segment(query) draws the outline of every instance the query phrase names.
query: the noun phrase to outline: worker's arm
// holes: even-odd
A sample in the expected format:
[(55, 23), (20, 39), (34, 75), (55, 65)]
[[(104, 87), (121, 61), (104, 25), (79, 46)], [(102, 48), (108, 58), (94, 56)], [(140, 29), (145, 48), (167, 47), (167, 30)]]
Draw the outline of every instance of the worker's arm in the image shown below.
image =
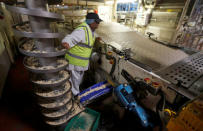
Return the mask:
[(98, 41), (102, 40), (100, 36), (95, 32), (94, 33), (96, 39), (94, 40)]
[(103, 43), (104, 42), (102, 38), (96, 33), (95, 32), (95, 37), (96, 39), (94, 40), (100, 42), (98, 43)]
[(71, 48), (77, 44), (83, 42), (85, 42), (85, 31), (82, 29), (77, 29), (75, 30), (70, 34), (65, 37), (62, 41), (62, 46), (66, 48), (66, 49), (70, 49)]
[(101, 37), (96, 37), (96, 41), (101, 41), (102, 40)]

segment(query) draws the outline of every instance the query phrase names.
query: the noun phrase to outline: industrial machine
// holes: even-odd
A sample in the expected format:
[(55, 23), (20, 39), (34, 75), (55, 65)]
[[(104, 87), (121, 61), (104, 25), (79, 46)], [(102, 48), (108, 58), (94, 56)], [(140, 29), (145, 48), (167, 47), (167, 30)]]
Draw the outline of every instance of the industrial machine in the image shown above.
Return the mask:
[[(125, 107), (130, 106), (128, 108), (132, 109), (128, 96), (136, 96), (136, 102), (141, 103), (142, 106), (154, 112), (156, 112), (162, 122), (161, 126), (162, 128), (169, 127), (171, 122), (170, 118), (165, 111), (176, 112), (177, 117), (182, 114), (178, 112), (182, 107), (188, 101), (196, 99), (202, 92), (203, 85), (202, 81), (203, 73), (203, 52), (190, 52), (190, 55), (180, 48), (178, 48), (161, 44), (142, 36), (139, 34), (121, 26), (116, 24), (104, 24), (97, 31), (98, 34), (102, 39), (97, 46), (96, 52), (100, 54), (100, 62), (98, 70), (102, 70), (108, 74), (101, 74), (101, 71), (98, 71), (100, 75), (98, 78), (102, 79), (102, 75), (104, 77), (110, 76), (115, 83), (127, 83), (132, 87), (121, 85), (117, 87), (117, 91), (118, 97)], [(141, 112), (142, 115), (145, 116), (145, 113)], [(139, 116), (142, 121), (143, 117)], [(121, 75), (123, 75), (125, 79), (122, 78)], [(131, 89), (135, 90), (133, 93)], [(167, 125), (169, 119), (170, 123)], [(174, 120), (172, 123), (175, 124)]]
[[(181, 25), (185, 28), (180, 28), (175, 39), (175, 45), (159, 43), (156, 40), (161, 40), (171, 42), (182, 7), (172, 6), (173, 10), (167, 10), (163, 12), (163, 9), (168, 7), (160, 5), (160, 10), (152, 12), (151, 8), (154, 8), (158, 0), (143, 0), (145, 7), (150, 9), (150, 13), (138, 12), (136, 16), (137, 24), (144, 27), (148, 25), (145, 34), (154, 35), (154, 39), (150, 39), (124, 26), (117, 23), (109, 22), (103, 22), (95, 32), (102, 40), (96, 42), (93, 55), (98, 55), (99, 59), (91, 59), (90, 68), (94, 74), (97, 83), (104, 81), (108, 78), (111, 78), (112, 82), (118, 85), (115, 89), (116, 96), (125, 108), (136, 113), (145, 128), (151, 125), (148, 119), (148, 115), (144, 109), (150, 110), (157, 114), (162, 122), (160, 126), (168, 128), (169, 131), (176, 130), (193, 130), (202, 131), (202, 100), (203, 84), (203, 51), (200, 51), (203, 46), (202, 43), (201, 27), (202, 23), (202, 6), (202, 2), (199, 0), (194, 4), (199, 7), (193, 10), (199, 13), (194, 16), (196, 23), (192, 20), (188, 21), (187, 25)], [(61, 15), (48, 11), (47, 6), (47, 2), (43, 0), (25, 0), (25, 5), (6, 6), (7, 10), (20, 14), (27, 15), (29, 21), (25, 21), (19, 24), (13, 25), (13, 32), (24, 40), (18, 45), (20, 52), (26, 56), (24, 60), (24, 66), (30, 73), (30, 80), (33, 85), (35, 95), (39, 106), (47, 124), (56, 127), (67, 123), (72, 117), (81, 112), (84, 108), (80, 107), (73, 99), (71, 91), (71, 85), (68, 81), (71, 74), (65, 70), (69, 63), (61, 57), (67, 52), (56, 42), (63, 34), (58, 33), (50, 26), (56, 21), (62, 21), (63, 24), (65, 19)], [(81, 101), (85, 101), (88, 99), (93, 99), (101, 95), (100, 93), (110, 92), (111, 88), (99, 85), (98, 87), (94, 87), (87, 89), (90, 93), (81, 92)], [(73, 25), (71, 30), (75, 27), (73, 20), (69, 21), (69, 17), (73, 18), (72, 12), (66, 12), (67, 16), (67, 21)], [(191, 47), (198, 50), (187, 51), (180, 47), (178, 43), (182, 43), (182, 47)], [(83, 18), (87, 11), (75, 13)], [(83, 19), (74, 20), (78, 25)], [(56, 1), (50, 0), (49, 3), (55, 3)], [(130, 17), (134, 20), (135, 13)], [(195, 32), (197, 28), (200, 32)], [(161, 33), (166, 31), (169, 33)], [(181, 30), (185, 31), (183, 34)], [(193, 34), (191, 38), (190, 34)]]
[[(44, 117), (45, 123), (52, 126), (60, 129), (64, 125), (74, 116), (85, 109), (73, 101), (70, 82), (68, 80), (70, 76), (69, 72), (65, 70), (68, 64), (66, 60), (60, 57), (66, 53), (66, 49), (63, 49), (56, 41), (62, 36), (60, 33), (54, 32), (51, 27), (51, 23), (55, 21), (59, 21), (63, 20), (63, 16), (59, 14), (48, 12), (46, 4), (47, 4), (47, 1), (41, 0), (25, 0), (25, 5), (20, 7), (16, 6), (12, 6), (6, 5), (6, 8), (10, 11), (28, 16), (29, 21), (13, 25), (13, 31), (17, 36), (26, 38), (18, 45), (20, 52), (26, 56), (24, 59), (24, 65), (26, 69), (30, 72), (30, 80), (33, 85), (34, 94), (38, 102), (39, 107)], [(51, 3), (62, 2), (60, 1), (48, 1)]]
[(138, 105), (138, 104), (135, 99), (135, 96), (133, 94), (133, 90), (130, 85), (124, 85), (122, 84), (115, 89), (115, 94), (120, 102), (123, 104), (125, 108), (136, 113), (140, 119), (143, 126), (146, 127), (150, 125), (148, 120), (147, 115), (142, 107)]

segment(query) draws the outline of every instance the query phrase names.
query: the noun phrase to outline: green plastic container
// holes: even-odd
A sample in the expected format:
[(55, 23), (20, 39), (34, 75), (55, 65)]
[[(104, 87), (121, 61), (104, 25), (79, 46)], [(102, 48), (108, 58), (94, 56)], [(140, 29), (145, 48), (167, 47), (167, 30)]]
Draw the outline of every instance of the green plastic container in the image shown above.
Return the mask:
[(66, 127), (64, 131), (96, 131), (98, 127), (100, 117), (100, 113), (97, 112), (91, 109), (87, 108), (85, 110), (73, 118), (71, 120)]

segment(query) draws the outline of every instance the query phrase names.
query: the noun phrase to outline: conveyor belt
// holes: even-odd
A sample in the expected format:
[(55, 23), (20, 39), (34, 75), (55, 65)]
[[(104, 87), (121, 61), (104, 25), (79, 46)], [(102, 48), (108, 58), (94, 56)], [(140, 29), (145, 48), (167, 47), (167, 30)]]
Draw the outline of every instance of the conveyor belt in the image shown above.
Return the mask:
[[(137, 62), (128, 61), (136, 67), (136, 68), (131, 67), (130, 64), (126, 64), (124, 60), (123, 63), (119, 63), (120, 66), (122, 66), (115, 70), (120, 72), (120, 68), (126, 69), (133, 74), (137, 76), (145, 77), (143, 71), (149, 75), (154, 77), (166, 84), (165, 86), (186, 97), (192, 99), (196, 97), (198, 93), (194, 92), (201, 82), (196, 83), (193, 90), (188, 90), (184, 88), (178, 88), (181, 86), (177, 86), (177, 81), (174, 81), (168, 78), (163, 75), (166, 71), (167, 67), (173, 66), (178, 62), (185, 59), (192, 58), (190, 61), (195, 62), (197, 59), (196, 66), (194, 62), (192, 67), (189, 63), (187, 71), (191, 73), (194, 80), (191, 79), (191, 83), (188, 81), (184, 81), (185, 87), (188, 83), (188, 86), (194, 82), (201, 77), (202, 73), (195, 75), (195, 69), (198, 64), (202, 69), (202, 62), (199, 55), (197, 56), (198, 58), (196, 59), (196, 54), (190, 56), (181, 50), (180, 49), (172, 48), (162, 44), (160, 44), (147, 38), (142, 35), (123, 26), (116, 23), (107, 23), (103, 22), (99, 27), (97, 33), (102, 39), (106, 43), (118, 49), (123, 49), (130, 48), (132, 52), (131, 58)], [(173, 92), (168, 92), (168, 88), (166, 90), (164, 89), (165, 93), (169, 96), (167, 99), (172, 102), (177, 94), (171, 93)], [(119, 82), (123, 82), (119, 75), (115, 74)], [(107, 65), (102, 64), (107, 71), (109, 67), (105, 67)], [(178, 76), (180, 74), (173, 74)], [(185, 78), (182, 76), (181, 80)], [(140, 70), (141, 72), (137, 71)], [(185, 79), (188, 80), (189, 78)], [(149, 69), (152, 68), (152, 70)], [(192, 70), (192, 74), (191, 71), (189, 71)], [(188, 65), (183, 65), (186, 66)]]
[(157, 71), (173, 64), (180, 60), (181, 60), (187, 57), (188, 55), (182, 51), (177, 49), (173, 49), (155, 42), (132, 30), (124, 26), (117, 23), (108, 23), (102, 22), (98, 29), (97, 28), (97, 33), (103, 40), (105, 42), (109, 44), (113, 42), (115, 42), (120, 45), (123, 49), (127, 48), (131, 48), (131, 50), (133, 53), (132, 59), (133, 58), (138, 61), (149, 66), (154, 70), (152, 71)]

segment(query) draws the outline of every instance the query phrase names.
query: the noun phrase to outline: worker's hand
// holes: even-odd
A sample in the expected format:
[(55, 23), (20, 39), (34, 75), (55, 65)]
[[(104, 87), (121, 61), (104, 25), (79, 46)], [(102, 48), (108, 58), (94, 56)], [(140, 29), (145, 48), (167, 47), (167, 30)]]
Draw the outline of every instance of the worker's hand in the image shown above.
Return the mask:
[(66, 49), (70, 49), (70, 47), (68, 43), (64, 42), (63, 41), (62, 46), (66, 48)]
[(96, 41), (101, 41), (102, 40), (101, 37), (96, 37)]
[(103, 41), (101, 37), (96, 37), (96, 41), (97, 41), (101, 44), (106, 44), (104, 41), (104, 39)]

